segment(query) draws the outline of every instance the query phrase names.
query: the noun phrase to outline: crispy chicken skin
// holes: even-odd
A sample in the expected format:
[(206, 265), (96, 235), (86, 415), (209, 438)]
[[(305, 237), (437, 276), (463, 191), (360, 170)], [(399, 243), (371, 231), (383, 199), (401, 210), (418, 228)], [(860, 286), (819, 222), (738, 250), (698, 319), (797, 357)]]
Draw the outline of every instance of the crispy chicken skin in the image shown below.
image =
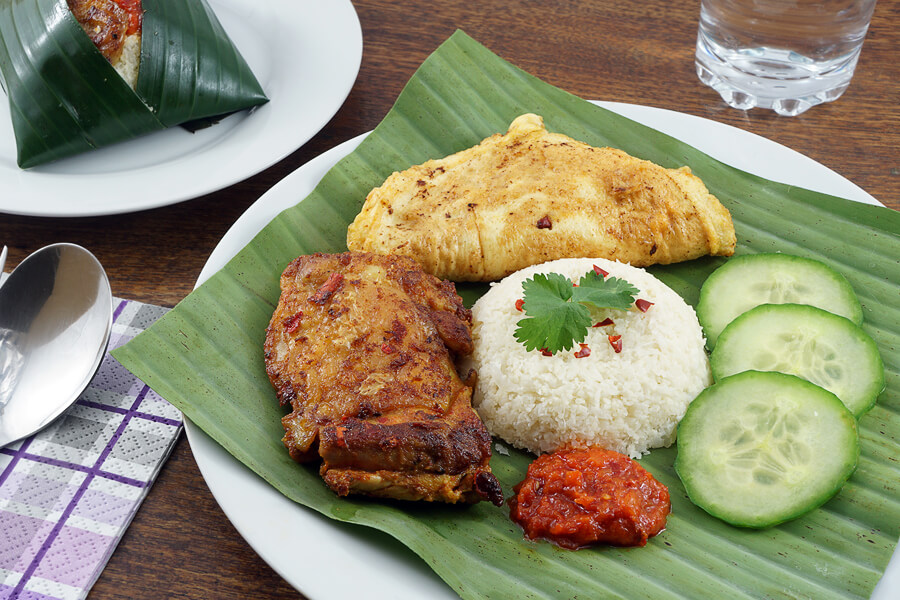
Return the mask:
[(526, 266), (564, 257), (602, 257), (642, 266), (683, 261), (706, 255), (732, 255), (736, 238), (730, 214), (688, 168), (667, 169), (612, 148), (597, 148), (545, 129), (541, 117), (527, 113), (514, 120), (506, 134), (493, 135), (472, 148), (392, 174), (382, 185), (370, 192), (359, 215), (348, 229), (347, 244), (351, 250), (412, 256), (431, 274), (456, 281), (486, 281), (499, 279)]
[(320, 472), (326, 483), (339, 495), (357, 493), (397, 499), (453, 502), (502, 501), (502, 492), (489, 467), (491, 437), (471, 406), (472, 388), (458, 378), (453, 356), (472, 353), (471, 314), (463, 305), (452, 284), (426, 274), (412, 259), (353, 252), (333, 255), (319, 254), (297, 257), (281, 276), (281, 297), (267, 329), (264, 351), (267, 372), (280, 403), (294, 408), (282, 421), (285, 431), (283, 441), (291, 456), (300, 462), (322, 459)]

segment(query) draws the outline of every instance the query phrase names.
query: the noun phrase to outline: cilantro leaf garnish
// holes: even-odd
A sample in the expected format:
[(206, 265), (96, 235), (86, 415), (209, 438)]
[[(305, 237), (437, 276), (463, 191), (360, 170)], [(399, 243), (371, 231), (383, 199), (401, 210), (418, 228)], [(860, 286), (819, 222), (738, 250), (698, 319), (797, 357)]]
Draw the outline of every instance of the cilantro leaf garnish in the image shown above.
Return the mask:
[(614, 277), (603, 278), (594, 271), (590, 271), (580, 278), (579, 287), (573, 287), (572, 301), (591, 305), (596, 308), (609, 308), (621, 310), (628, 310), (634, 301), (634, 297), (639, 293), (638, 289), (628, 282), (622, 279)]
[(555, 272), (546, 275), (538, 274), (522, 283), (525, 301), (523, 307), (527, 316), (519, 321), (514, 335), (519, 342), (524, 344), (528, 351), (547, 348), (550, 352), (571, 348), (574, 340), (580, 341), (584, 339), (587, 329), (591, 324), (589, 309), (581, 303), (569, 302), (575, 289), (568, 278)]
[(524, 295), (523, 310), (527, 316), (518, 321), (514, 334), (517, 341), (523, 344), (528, 351), (545, 349), (552, 353), (571, 349), (575, 344), (584, 340), (592, 323), (589, 307), (628, 310), (634, 301), (634, 296), (640, 291), (628, 282), (614, 277), (604, 278), (592, 270), (581, 277), (577, 288), (569, 278), (557, 273), (538, 274), (522, 283)]

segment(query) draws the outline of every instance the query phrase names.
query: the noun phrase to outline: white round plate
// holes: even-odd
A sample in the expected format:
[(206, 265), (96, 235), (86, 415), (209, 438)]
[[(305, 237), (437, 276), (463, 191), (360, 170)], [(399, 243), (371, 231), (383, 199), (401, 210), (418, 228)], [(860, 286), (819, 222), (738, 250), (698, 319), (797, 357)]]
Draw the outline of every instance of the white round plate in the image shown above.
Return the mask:
[(0, 95), (0, 212), (37, 216), (69, 217), (125, 213), (168, 205), (216, 191), (256, 174), (287, 156), (315, 135), (341, 107), (355, 81), (362, 57), (362, 35), (359, 20), (351, 0), (208, 0), (219, 20), (257, 77), (270, 101), (254, 110), (233, 114), (211, 127), (192, 133), (177, 127), (24, 171), (17, 166), (15, 141), (7, 101)]
[[(327, 600), (357, 597), (409, 600), (456, 598), (456, 594), (407, 548), (384, 533), (331, 520), (287, 499), (227, 452), (187, 419), (186, 430), (194, 455), (207, 484), (228, 518), (259, 555), (290, 584), (314, 600)], [(759, 176), (871, 204), (879, 202), (857, 186), (826, 167), (786, 147), (746, 131), (695, 116), (648, 107), (598, 101), (599, 105), (673, 136), (726, 163)], [(321, 178), (339, 159), (355, 149), (365, 134), (337, 146), (303, 166), (281, 181), (249, 208), (220, 241), (200, 275), (197, 286), (222, 267), (276, 215), (309, 194)], [(900, 597), (900, 563), (896, 555), (873, 597), (882, 600)]]

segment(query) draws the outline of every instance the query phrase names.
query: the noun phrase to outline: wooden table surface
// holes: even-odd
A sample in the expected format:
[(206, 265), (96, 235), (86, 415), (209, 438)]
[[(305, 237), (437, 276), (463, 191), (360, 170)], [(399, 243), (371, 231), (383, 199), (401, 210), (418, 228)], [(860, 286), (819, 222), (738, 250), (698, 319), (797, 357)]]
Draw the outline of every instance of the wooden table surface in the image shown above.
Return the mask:
[[(511, 0), (353, 0), (363, 29), (364, 49), (360, 73), (346, 102), (318, 135), (283, 161), (246, 181), (207, 196), (160, 209), (118, 216), (61, 219), (0, 215), (0, 242), (9, 245), (8, 271), (32, 251), (51, 242), (70, 241), (91, 249), (106, 267), (116, 296), (172, 307), (189, 293), (209, 254), (229, 227), (261, 194), (304, 163), (340, 143), (378, 125), (419, 63), (457, 28), (461, 28), (497, 54), (546, 81), (582, 97), (640, 104), (680, 111), (732, 125), (786, 145), (837, 171), (895, 210), (900, 208), (900, 82), (900, 3), (882, 0), (877, 7), (854, 78), (843, 98), (788, 119), (760, 109), (743, 112), (729, 108), (695, 77), (693, 57), (700, 2), (584, 0), (517, 1)], [(225, 599), (302, 597), (258, 557), (224, 516), (200, 475), (187, 441), (183, 436), (89, 596), (93, 600), (109, 598), (206, 598)]]

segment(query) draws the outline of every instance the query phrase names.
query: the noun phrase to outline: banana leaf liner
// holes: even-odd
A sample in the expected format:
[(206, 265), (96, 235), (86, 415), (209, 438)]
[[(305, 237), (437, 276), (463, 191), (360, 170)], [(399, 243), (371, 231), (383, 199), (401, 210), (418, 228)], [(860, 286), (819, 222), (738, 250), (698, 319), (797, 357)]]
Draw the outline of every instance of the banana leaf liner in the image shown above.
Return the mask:
[(205, 0), (143, 0), (142, 48), (136, 90), (132, 90), (93, 44), (70, 11), (65, 0), (0, 0), (0, 82), (7, 94), (17, 146), (17, 165), (25, 169), (179, 125), (205, 121), (267, 102), (263, 89)]
[[(459, 31), (436, 50), (415, 73), (382, 123), (350, 154), (331, 169), (307, 198), (278, 215), (230, 262), (149, 329), (113, 355), (232, 454), (287, 497), (332, 519), (369, 526), (393, 536), (420, 557), (464, 599), (621, 598), (635, 599), (868, 598), (885, 569), (900, 533), (900, 305), (900, 213), (772, 182), (729, 167), (679, 141), (564, 92), (514, 67)], [(818, 258), (844, 272), (860, 296), (865, 312), (865, 329), (874, 337), (884, 359), (888, 383), (876, 406), (859, 420), (862, 454), (857, 472), (830, 502), (796, 520), (762, 531), (731, 527), (692, 505), (673, 469), (675, 448), (655, 449), (640, 462), (671, 490), (672, 510), (666, 529), (642, 548), (599, 547), (568, 552), (545, 542), (527, 542), (505, 509), (482, 503), (467, 507), (374, 501), (363, 498), (338, 498), (321, 482), (316, 467), (294, 464), (282, 445), (281, 410), (266, 376), (261, 349), (267, 324), (279, 296), (279, 277), (284, 265), (301, 253), (344, 251), (346, 231), (369, 191), (395, 170), (468, 147), (505, 128), (524, 111), (542, 114), (549, 128), (595, 145), (611, 145), (668, 167), (689, 165), (731, 211), (737, 231), (739, 253), (782, 251)], [(724, 259), (702, 259), (651, 270), (693, 305), (703, 280)], [(509, 454), (494, 453), (491, 464), (506, 493), (522, 478), (533, 456), (510, 448)], [(485, 286), (459, 286), (468, 303), (479, 295)]]

